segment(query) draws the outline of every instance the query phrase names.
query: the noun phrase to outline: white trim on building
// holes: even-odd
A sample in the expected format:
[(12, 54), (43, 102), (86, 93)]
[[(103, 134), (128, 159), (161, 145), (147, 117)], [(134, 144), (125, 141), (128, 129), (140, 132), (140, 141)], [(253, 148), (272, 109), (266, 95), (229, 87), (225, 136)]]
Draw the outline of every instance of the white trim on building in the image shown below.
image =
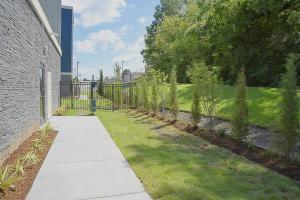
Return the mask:
[(38, 0), (28, 0), (28, 1), (32, 6), (35, 12), (45, 28), (46, 31), (51, 40), (56, 48), (60, 55), (62, 55), (62, 51), (58, 41), (55, 35), (57, 33), (54, 33), (46, 16)]

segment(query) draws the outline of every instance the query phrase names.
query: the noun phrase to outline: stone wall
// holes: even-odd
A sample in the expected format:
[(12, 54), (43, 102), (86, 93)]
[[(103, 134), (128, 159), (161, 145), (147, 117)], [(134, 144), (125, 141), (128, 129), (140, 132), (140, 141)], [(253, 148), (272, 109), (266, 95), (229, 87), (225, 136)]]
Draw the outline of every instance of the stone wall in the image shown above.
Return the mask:
[[(53, 111), (58, 107), (59, 103), (60, 60), (60, 55), (49, 38), (42, 24), (38, 19), (27, 0), (1, 0), (0, 3), (0, 161), (15, 148), (44, 122), (40, 117), (40, 84), (39, 77), (41, 67), (44, 67), (45, 71), (46, 116), (50, 116)], [(48, 103), (52, 103), (52, 111), (48, 111)], [(51, 73), (52, 80), (48, 81), (49, 73)], [(50, 87), (52, 92), (47, 91)], [(51, 87), (47, 86), (51, 82)]]

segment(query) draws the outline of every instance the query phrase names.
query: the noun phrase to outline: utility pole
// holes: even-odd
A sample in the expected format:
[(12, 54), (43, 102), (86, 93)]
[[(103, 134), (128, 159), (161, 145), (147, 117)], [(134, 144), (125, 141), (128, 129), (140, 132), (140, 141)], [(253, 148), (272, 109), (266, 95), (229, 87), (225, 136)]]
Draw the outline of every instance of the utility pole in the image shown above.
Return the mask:
[(122, 74), (124, 69), (124, 63), (127, 61), (122, 61)]
[(77, 79), (79, 82), (79, 63), (81, 62), (77, 62)]
[(124, 71), (124, 63), (127, 61), (122, 61), (122, 74), (121, 72), (122, 81), (124, 81), (123, 73)]

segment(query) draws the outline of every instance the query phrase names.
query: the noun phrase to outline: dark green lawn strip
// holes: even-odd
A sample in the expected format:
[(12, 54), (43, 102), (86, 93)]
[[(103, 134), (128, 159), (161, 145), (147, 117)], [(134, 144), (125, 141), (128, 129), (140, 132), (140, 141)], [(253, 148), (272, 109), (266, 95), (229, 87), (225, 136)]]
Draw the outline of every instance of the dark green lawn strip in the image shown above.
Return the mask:
[[(264, 126), (274, 125), (279, 120), (280, 108), (280, 90), (277, 88), (255, 87), (248, 87), (249, 111), (249, 119), (251, 124), (254, 124)], [(235, 97), (235, 88), (231, 86), (222, 86), (220, 94), (220, 101), (217, 106), (217, 111), (216, 116), (226, 119), (230, 120), (232, 118), (234, 95)], [(178, 95), (180, 107), (181, 110), (190, 111), (191, 107), (192, 92), (193, 84), (179, 84), (178, 87)], [(300, 101), (299, 104), (300, 107)], [(300, 112), (299, 115), (300, 118)]]
[(97, 112), (97, 115), (101, 120), (122, 152), (144, 184), (147, 190), (154, 199), (191, 200), (198, 199), (227, 200), (253, 199), (257, 200), (296, 199), (300, 199), (300, 187), (292, 180), (251, 162), (245, 159), (219, 147), (212, 145), (200, 138), (183, 132), (141, 114), (129, 114), (118, 112)]

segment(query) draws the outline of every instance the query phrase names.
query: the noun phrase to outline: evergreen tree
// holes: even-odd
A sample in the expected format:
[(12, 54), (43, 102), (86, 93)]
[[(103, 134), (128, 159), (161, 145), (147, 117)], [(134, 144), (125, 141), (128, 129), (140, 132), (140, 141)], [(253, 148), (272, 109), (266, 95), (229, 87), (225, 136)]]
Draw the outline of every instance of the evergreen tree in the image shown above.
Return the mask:
[(121, 81), (121, 66), (116, 62), (114, 70), (114, 73), (116, 81)]
[(104, 92), (104, 88), (103, 77), (103, 72), (101, 68), (100, 72), (98, 85), (97, 92), (100, 96), (103, 96)]
[(192, 104), (191, 111), (193, 123), (193, 124), (195, 128), (199, 123), (201, 119), (201, 115), (200, 100), (199, 93), (197, 85), (194, 86), (192, 101)]
[(146, 80), (146, 77), (143, 77), (142, 82), (142, 89), (141, 87), (142, 92), (143, 106), (142, 104), (144, 111), (145, 111), (149, 112), (151, 108), (150, 101), (149, 91), (148, 84)]
[(296, 66), (297, 56), (293, 54), (290, 54), (285, 65), (286, 71), (285, 75), (282, 78), (281, 84), (282, 90), (282, 95), (281, 110), (280, 123), (281, 129), (279, 133), (280, 147), (286, 154), (286, 155), (290, 156), (294, 149), (295, 145), (299, 139), (298, 122), (298, 106), (297, 101), (298, 103), (297, 92), (297, 77)]
[(170, 79), (170, 92), (169, 96), (170, 102), (170, 108), (173, 116), (175, 120), (177, 119), (179, 111), (179, 106), (177, 98), (177, 81), (176, 70), (174, 66), (171, 72)]
[(246, 81), (245, 70), (243, 67), (238, 75), (237, 84), (236, 90), (237, 90), (234, 103), (235, 109), (234, 107), (233, 124), (233, 132), (236, 138), (240, 140), (244, 139), (248, 134), (248, 113), (247, 94), (247, 90)]
[(129, 108), (133, 108), (134, 106), (134, 85), (129, 85), (129, 97), (128, 95), (129, 99), (129, 103), (128, 101), (129, 107)]
[(133, 90), (134, 91), (134, 95), (133, 106), (134, 108), (138, 108), (140, 104), (139, 101), (140, 101), (139, 96), (140, 98), (140, 85), (138, 81), (137, 83), (135, 83)]

